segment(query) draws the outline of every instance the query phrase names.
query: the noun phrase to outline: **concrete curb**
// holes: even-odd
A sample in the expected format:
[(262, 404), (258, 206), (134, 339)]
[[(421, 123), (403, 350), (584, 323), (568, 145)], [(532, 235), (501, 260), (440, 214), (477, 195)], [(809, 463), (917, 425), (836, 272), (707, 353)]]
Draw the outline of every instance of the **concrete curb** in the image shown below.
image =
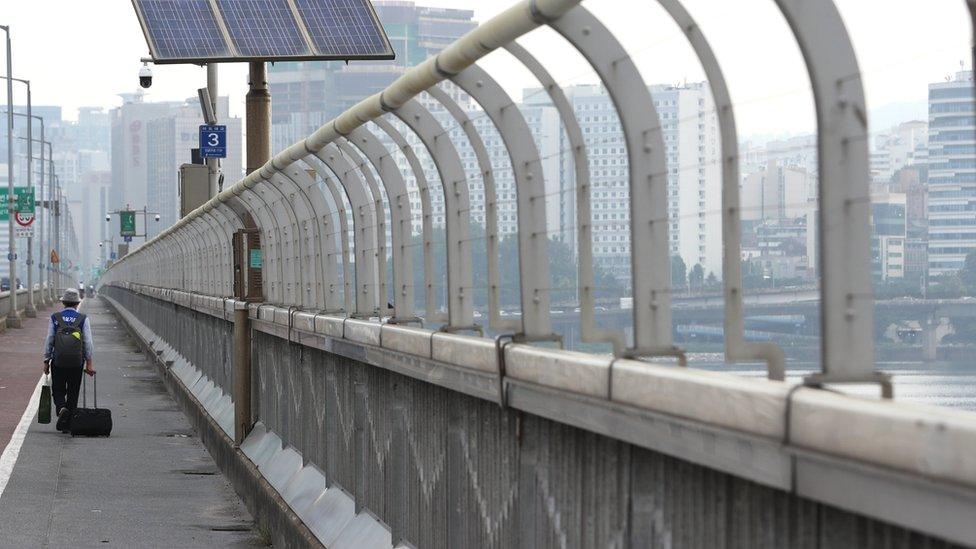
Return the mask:
[(177, 376), (170, 374), (165, 362), (128, 323), (110, 300), (105, 300), (119, 321), (133, 337), (146, 355), (152, 358), (158, 374), (172, 397), (179, 405), (198, 433), (203, 443), (222, 472), (230, 481), (234, 489), (261, 527), (269, 529), (274, 547), (293, 548), (324, 548), (317, 538), (259, 471), (256, 465), (238, 448), (234, 446), (234, 442), (207, 412), (204, 407)]

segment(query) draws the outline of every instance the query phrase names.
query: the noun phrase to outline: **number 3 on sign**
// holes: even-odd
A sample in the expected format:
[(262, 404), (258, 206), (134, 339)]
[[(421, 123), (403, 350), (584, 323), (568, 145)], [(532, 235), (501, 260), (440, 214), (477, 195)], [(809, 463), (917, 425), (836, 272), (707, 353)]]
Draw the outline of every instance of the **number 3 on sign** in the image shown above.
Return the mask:
[(219, 134), (215, 132), (208, 133), (208, 139), (207, 144), (211, 147), (218, 147), (220, 144), (220, 138)]

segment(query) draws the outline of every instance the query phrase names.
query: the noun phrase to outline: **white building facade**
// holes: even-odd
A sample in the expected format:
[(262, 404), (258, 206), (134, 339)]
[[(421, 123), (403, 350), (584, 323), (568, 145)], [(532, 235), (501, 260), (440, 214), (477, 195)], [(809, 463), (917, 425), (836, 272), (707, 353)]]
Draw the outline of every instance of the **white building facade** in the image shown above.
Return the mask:
[(972, 71), (961, 71), (951, 81), (929, 84), (928, 209), (929, 226), (928, 271), (931, 278), (957, 271), (963, 266), (966, 255), (976, 249), (976, 121), (974, 109)]

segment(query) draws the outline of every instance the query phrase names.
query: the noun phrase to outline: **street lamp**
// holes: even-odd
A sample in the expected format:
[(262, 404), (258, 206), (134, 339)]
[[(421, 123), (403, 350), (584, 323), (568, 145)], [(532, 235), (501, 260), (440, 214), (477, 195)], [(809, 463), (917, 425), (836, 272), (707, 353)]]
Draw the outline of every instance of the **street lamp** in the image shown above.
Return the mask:
[[(33, 145), (34, 141), (32, 133), (33, 121), (37, 117), (41, 122), (42, 134), (41, 139), (43, 143), (44, 122), (42, 117), (32, 115), (32, 101), (30, 81), (9, 76), (1, 76), (9, 81), (15, 81), (25, 84), (27, 89), (27, 114), (12, 113), (21, 116), (27, 116), (27, 174), (28, 188), (33, 189)], [(28, 300), (25, 310), (25, 315), (29, 318), (36, 317), (36, 308), (34, 300), (33, 267), (33, 254), (34, 236), (27, 236), (27, 276)], [(43, 179), (43, 144), (41, 150), (42, 175)], [(13, 110), (12, 103), (8, 108), (8, 116)], [(12, 203), (13, 196), (12, 194), (8, 196), (8, 203)], [(12, 209), (9, 216), (13, 216)]]
[[(16, 271), (16, 242), (14, 234), (14, 203), (13, 132), (13, 79), (7, 79), (7, 120), (8, 198), (8, 252), (9, 276), (11, 289), (10, 294), (10, 310), (7, 317), (7, 326), (14, 328), (21, 328), (22, 324), (17, 308)], [(0, 29), (6, 33), (6, 51), (7, 75), (12, 75), (12, 55), (10, 31), (9, 26), (0, 25)]]
[[(50, 184), (53, 179), (53, 169), (54, 169), (52, 144), (45, 139), (45, 121), (42, 116), (34, 115), (29, 115), (29, 119), (39, 120), (41, 127), (41, 139), (31, 139), (32, 142), (40, 144), (40, 197), (39, 206), (41, 210), (37, 216), (39, 225), (38, 229), (39, 259), (37, 267), (38, 271), (39, 283), (42, 287), (47, 283), (48, 289), (42, 295), (44, 304), (49, 304), (54, 296), (50, 295), (51, 289), (50, 275), (45, 276), (47, 252), (50, 247), (50, 231), (45, 232), (45, 220), (47, 216), (49, 226), (52, 209), (50, 198)], [(47, 161), (44, 154), (45, 146), (48, 152)], [(14, 113), (15, 116), (27, 116), (21, 113)], [(32, 179), (34, 174), (31, 168), (30, 173)], [(50, 169), (45, 169), (45, 163)], [(49, 177), (45, 177), (49, 171)], [(30, 103), (27, 104), (30, 110)], [(34, 157), (30, 156), (33, 162)], [(48, 215), (44, 215), (46, 210)]]

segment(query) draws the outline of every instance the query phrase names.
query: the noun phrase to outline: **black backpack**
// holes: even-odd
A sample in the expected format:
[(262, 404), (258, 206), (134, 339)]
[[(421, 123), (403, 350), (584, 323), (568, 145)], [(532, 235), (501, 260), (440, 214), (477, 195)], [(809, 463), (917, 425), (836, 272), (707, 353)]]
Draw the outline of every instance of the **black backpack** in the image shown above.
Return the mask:
[(53, 351), (53, 362), (60, 367), (82, 366), (84, 361), (84, 342), (81, 327), (86, 319), (85, 315), (79, 313), (73, 321), (66, 322), (60, 313), (54, 315), (55, 329)]

